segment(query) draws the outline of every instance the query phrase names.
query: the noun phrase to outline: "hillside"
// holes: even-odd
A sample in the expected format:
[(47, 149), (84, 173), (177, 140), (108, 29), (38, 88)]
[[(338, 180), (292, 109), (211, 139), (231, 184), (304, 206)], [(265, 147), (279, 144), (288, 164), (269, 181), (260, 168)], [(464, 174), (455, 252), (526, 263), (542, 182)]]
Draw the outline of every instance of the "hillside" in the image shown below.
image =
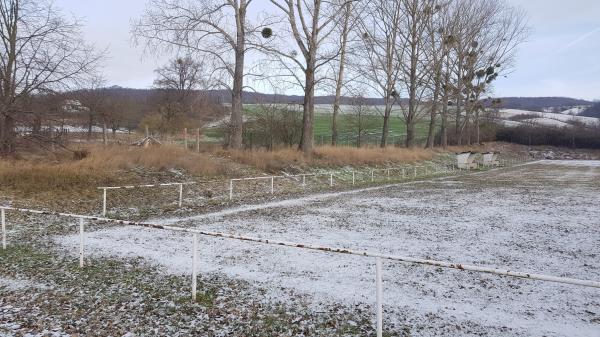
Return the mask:
[[(557, 108), (559, 110), (563, 110), (578, 106), (592, 105), (593, 103), (585, 100), (563, 97), (499, 97), (502, 101), (502, 107), (506, 109), (517, 109), (535, 111), (542, 111), (545, 109)], [(302, 104), (303, 100), (303, 96), (297, 95), (283, 95), (244, 91), (243, 96), (244, 104), (266, 104), (270, 103), (289, 104)], [(205, 92), (216, 101), (227, 104), (231, 102), (231, 97), (228, 90), (210, 90)], [(123, 90), (124, 93), (138, 97), (147, 97), (152, 93), (153, 89), (130, 89), (126, 88), (112, 87), (111, 90)], [(316, 104), (333, 104), (334, 100), (334, 96), (318, 96), (314, 99)], [(365, 99), (366, 105), (380, 105), (384, 104), (382, 98), (372, 98)], [(341, 101), (343, 105), (351, 104), (352, 97), (343, 97)]]
[(508, 109), (515, 109), (535, 111), (542, 111), (549, 108), (563, 108), (567, 109), (571, 107), (585, 105), (591, 105), (592, 103), (584, 100), (565, 97), (501, 97), (502, 103), (502, 107)]
[(590, 117), (600, 118), (600, 102), (598, 102), (596, 103), (581, 113), (581, 116), (585, 116)]

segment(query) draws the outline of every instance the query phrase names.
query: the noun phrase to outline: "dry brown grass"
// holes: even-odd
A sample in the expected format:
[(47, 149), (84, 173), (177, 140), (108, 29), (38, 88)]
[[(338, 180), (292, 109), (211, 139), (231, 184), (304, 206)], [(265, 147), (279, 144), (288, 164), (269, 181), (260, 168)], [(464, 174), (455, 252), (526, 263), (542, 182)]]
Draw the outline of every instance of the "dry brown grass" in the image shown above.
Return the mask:
[(137, 167), (142, 167), (149, 169), (163, 171), (171, 169), (185, 170), (186, 172), (194, 175), (213, 176), (224, 173), (224, 167), (217, 159), (205, 154), (199, 154), (191, 151), (187, 151), (180, 147), (174, 146), (162, 146), (145, 149), (137, 147), (125, 146), (112, 146), (110, 147), (96, 147), (91, 149), (88, 157), (72, 164), (83, 169), (91, 168), (105, 171), (129, 169)]
[(382, 148), (374, 147), (364, 147), (360, 148), (346, 147), (323, 146), (316, 148), (312, 156), (306, 156), (301, 152), (293, 148), (285, 148), (272, 151), (257, 150), (251, 151), (224, 151), (221, 155), (226, 155), (235, 161), (252, 166), (262, 171), (273, 172), (284, 169), (297, 168), (318, 167), (359, 166), (370, 165), (372, 166), (383, 165), (405, 162), (411, 162), (431, 159), (436, 152), (429, 150), (417, 148), (413, 149), (409, 149), (393, 147)]
[(215, 176), (224, 173), (224, 167), (219, 160), (205, 154), (199, 154), (183, 150), (182, 148), (166, 146), (145, 149), (126, 146), (99, 147), (86, 148), (90, 152), (84, 159), (74, 160), (71, 153), (66, 153), (61, 156), (32, 157), (15, 160), (0, 160), (0, 186), (27, 194), (43, 191), (76, 189), (81, 188), (93, 188), (98, 185), (112, 183), (136, 178), (129, 171), (135, 168), (140, 168), (151, 171), (166, 171), (172, 169), (182, 170), (189, 174), (207, 176)]

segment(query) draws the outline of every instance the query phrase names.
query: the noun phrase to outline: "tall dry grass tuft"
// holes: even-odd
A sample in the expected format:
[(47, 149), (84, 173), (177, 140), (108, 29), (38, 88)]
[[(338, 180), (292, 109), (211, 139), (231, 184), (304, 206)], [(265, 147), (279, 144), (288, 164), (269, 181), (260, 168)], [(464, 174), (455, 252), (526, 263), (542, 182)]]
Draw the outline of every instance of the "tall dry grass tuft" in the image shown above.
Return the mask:
[(361, 166), (369, 165), (373, 166), (382, 165), (388, 165), (405, 162), (411, 162), (431, 159), (436, 152), (429, 150), (417, 148), (413, 149), (409, 149), (393, 147), (382, 148), (376, 147), (365, 147), (359, 148), (349, 147), (323, 146), (316, 148), (312, 156), (306, 156), (301, 152), (293, 148), (285, 148), (272, 151), (260, 150), (243, 150), (225, 151), (224, 155), (226, 155), (235, 161), (252, 166), (260, 170), (270, 172), (293, 168), (320, 167)]
[(59, 158), (55, 157), (42, 157), (14, 160), (0, 160), (0, 186), (23, 193), (28, 194), (44, 191), (76, 189), (93, 187), (103, 184), (141, 179), (130, 172), (133, 168), (142, 168), (147, 171), (166, 171), (172, 169), (182, 170), (190, 174), (206, 176), (215, 176), (224, 173), (225, 167), (220, 161), (206, 154), (199, 154), (176, 147), (166, 146), (145, 149), (136, 147), (122, 146), (114, 146), (104, 147), (99, 146), (86, 148), (88, 155), (82, 155), (80, 150), (77, 155), (85, 158), (78, 160), (73, 159), (71, 152)]
[(191, 151), (187, 151), (180, 147), (174, 146), (167, 146), (153, 147), (145, 149), (140, 147), (120, 146), (98, 147), (90, 148), (90, 153), (84, 160), (73, 162), (70, 164), (83, 169), (97, 169), (105, 171), (131, 169), (138, 167), (143, 167), (147, 169), (162, 171), (173, 169), (180, 169), (194, 175), (213, 176), (224, 173), (224, 166), (216, 159), (204, 153), (199, 154)]

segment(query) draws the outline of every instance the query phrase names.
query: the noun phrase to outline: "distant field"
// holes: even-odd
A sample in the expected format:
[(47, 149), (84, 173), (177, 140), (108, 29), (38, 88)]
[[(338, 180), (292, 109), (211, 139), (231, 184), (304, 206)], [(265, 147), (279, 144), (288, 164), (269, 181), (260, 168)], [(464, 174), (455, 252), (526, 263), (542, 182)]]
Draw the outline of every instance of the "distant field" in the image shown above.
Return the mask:
[[(333, 110), (331, 105), (315, 105), (314, 137), (316, 144), (326, 143), (330, 142)], [(363, 137), (363, 142), (368, 143), (375, 144), (379, 142), (383, 125), (383, 119), (381, 112), (383, 107), (379, 106), (370, 106), (366, 108), (369, 115), (366, 119), (364, 123), (367, 127), (367, 135)], [(354, 112), (353, 106), (345, 105), (341, 107), (341, 114), (339, 117), (338, 126), (339, 142), (342, 144), (355, 142), (356, 134), (356, 128), (351, 121), (351, 116)], [(401, 110), (397, 108), (393, 110), (390, 120), (390, 137), (389, 142), (397, 142), (403, 140), (406, 133), (406, 126), (404, 122), (401, 118)], [(418, 122), (416, 126), (416, 130), (418, 141), (424, 142), (427, 135), (428, 125), (428, 121), (425, 119)], [(223, 138), (223, 131), (218, 127), (213, 127), (205, 130), (204, 135), (211, 138)], [(245, 105), (246, 117), (251, 118), (252, 114), (258, 110), (258, 105), (249, 104)], [(289, 108), (301, 110), (301, 105), (284, 105)]]

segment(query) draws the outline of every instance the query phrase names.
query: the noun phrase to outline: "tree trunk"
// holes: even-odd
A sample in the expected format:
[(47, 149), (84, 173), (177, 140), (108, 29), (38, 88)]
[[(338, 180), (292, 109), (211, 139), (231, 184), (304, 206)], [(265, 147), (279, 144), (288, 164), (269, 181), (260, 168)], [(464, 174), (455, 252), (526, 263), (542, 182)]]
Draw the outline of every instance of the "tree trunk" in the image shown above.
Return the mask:
[(236, 14), (236, 21), (237, 29), (235, 55), (235, 64), (233, 80), (232, 97), (231, 118), (230, 122), (231, 126), (231, 130), (229, 143), (229, 147), (233, 149), (241, 149), (243, 140), (243, 105), (242, 98), (243, 90), (245, 51), (245, 14), (246, 1), (242, 1)]
[(437, 76), (436, 82), (434, 90), (434, 95), (431, 108), (430, 115), (430, 120), (427, 140), (426, 147), (431, 149), (434, 147), (435, 133), (435, 128), (437, 112), (437, 108), (439, 97), (439, 91), (440, 87), (439, 82), (439, 76)]
[(35, 112), (34, 117), (32, 130), (32, 134), (38, 136), (41, 134), (42, 120), (42, 118), (40, 114)]
[(305, 72), (305, 92), (303, 112), (303, 126), (301, 140), (299, 148), (301, 150), (307, 155), (312, 154), (313, 148), (313, 128), (314, 106), (314, 98), (315, 92), (314, 83), (315, 79), (314, 68), (315, 65), (313, 59), (309, 60), (307, 68)]
[(478, 108), (475, 113), (475, 118), (476, 136), (476, 144), (480, 144), (481, 143), (480, 138), (480, 111)]
[(407, 129), (406, 142), (406, 147), (409, 148), (414, 146), (415, 132), (415, 124), (413, 119), (409, 118), (407, 118), (406, 125)]
[(103, 123), (102, 129), (102, 133), (103, 145), (106, 146), (107, 144), (107, 130), (106, 123)]
[(389, 132), (389, 121), (391, 114), (392, 109), (392, 105), (388, 96), (386, 99), (385, 97), (385, 105), (383, 121), (382, 135), (380, 143), (380, 148), (385, 148), (387, 145), (387, 140)]
[(93, 114), (91, 112), (89, 113), (88, 126), (87, 139), (90, 140), (92, 135), (92, 131), (94, 118)]
[(332, 135), (331, 144), (335, 146), (337, 143), (338, 132), (337, 125), (337, 119), (339, 114), (340, 108), (341, 92), (343, 84), (345, 67), (346, 49), (348, 37), (348, 30), (350, 15), (351, 6), (351, 2), (347, 2), (345, 10), (346, 10), (342, 34), (342, 38), (340, 56), (340, 61), (336, 85), (334, 104), (332, 122)]
[(13, 154), (15, 150), (16, 140), (16, 135), (15, 130), (14, 119), (11, 114), (7, 112), (2, 117), (2, 123), (0, 131), (0, 155), (5, 156)]

